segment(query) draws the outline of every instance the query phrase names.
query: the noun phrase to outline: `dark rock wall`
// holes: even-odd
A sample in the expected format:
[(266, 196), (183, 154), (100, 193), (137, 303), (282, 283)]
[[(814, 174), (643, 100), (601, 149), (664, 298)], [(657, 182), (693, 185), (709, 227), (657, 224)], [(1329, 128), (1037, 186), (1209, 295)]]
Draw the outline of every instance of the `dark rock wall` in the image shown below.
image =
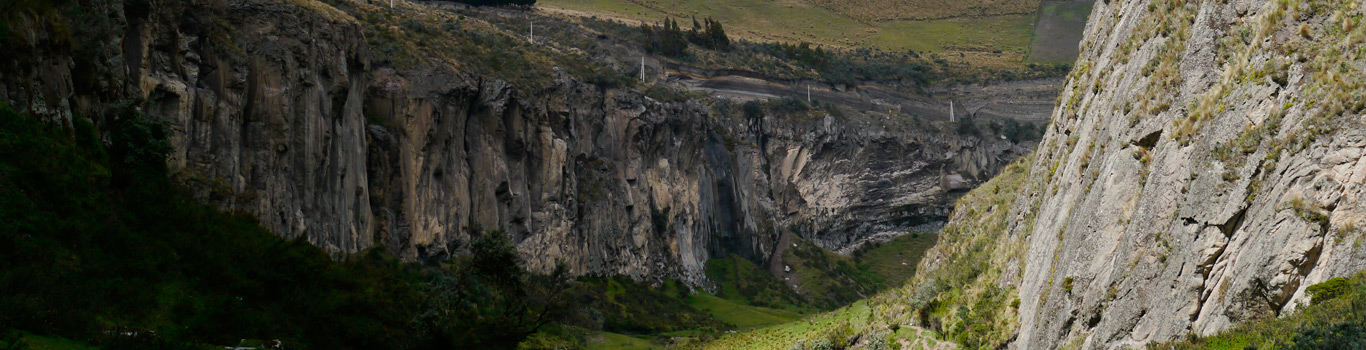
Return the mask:
[(548, 88), (531, 91), (435, 65), (404, 71), (375, 65), (356, 19), (317, 2), (307, 6), (264, 0), (176, 1), (106, 0), (83, 4), (92, 24), (67, 45), (36, 17), (17, 54), (1, 60), (0, 93), (12, 107), (70, 127), (71, 118), (89, 118), (104, 126), (106, 105), (137, 99), (143, 113), (168, 119), (176, 148), (169, 161), (176, 178), (221, 208), (254, 212), (265, 226), (287, 238), (301, 237), (340, 256), (380, 246), (408, 260), (442, 259), (458, 252), (474, 230), (500, 230), (516, 241), (531, 269), (544, 271), (563, 261), (576, 273), (624, 274), (640, 278), (681, 277), (698, 283), (705, 259), (730, 253), (761, 261), (773, 254), (779, 233), (789, 229), (833, 250), (846, 247), (872, 235), (897, 231), (946, 216), (956, 192), (993, 173), (1030, 147), (991, 137), (961, 136), (916, 122), (859, 116), (806, 119), (728, 116), (698, 102), (660, 103), (632, 89), (608, 89), (559, 75)]

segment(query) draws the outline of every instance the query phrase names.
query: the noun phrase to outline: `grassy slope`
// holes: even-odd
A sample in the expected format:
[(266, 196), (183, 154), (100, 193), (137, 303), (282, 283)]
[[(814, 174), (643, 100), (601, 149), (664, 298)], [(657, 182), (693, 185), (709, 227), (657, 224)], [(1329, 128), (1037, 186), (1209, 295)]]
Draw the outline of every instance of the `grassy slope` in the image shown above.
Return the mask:
[(876, 291), (877, 279), (870, 274), (858, 268), (853, 259), (835, 253), (815, 245), (803, 239), (794, 239), (795, 248), (783, 250), (783, 263), (792, 269), (794, 278), (791, 282), (797, 285), (798, 292), (808, 298), (812, 304), (821, 309), (830, 309), (848, 304), (872, 295)]
[[(7, 335), (8, 338), (0, 339), (0, 349), (6, 349), (15, 348), (33, 350), (94, 350), (99, 348), (85, 343), (65, 338), (40, 336), (25, 332), (17, 332)], [(17, 346), (11, 342), (17, 342), (23, 344)]]
[(726, 326), (716, 322), (710, 314), (689, 305), (686, 296), (687, 291), (674, 282), (668, 282), (657, 288), (643, 282), (633, 281), (626, 277), (584, 277), (579, 279), (578, 292), (585, 307), (591, 308), (603, 318), (602, 328), (609, 332), (637, 334), (654, 334), (673, 331), (707, 329), (719, 329)]
[(600, 332), (593, 339), (589, 339), (587, 343), (587, 349), (592, 350), (597, 350), (620, 349), (625, 350), (648, 349), (657, 349), (662, 347), (651, 344), (649, 340), (638, 337), (621, 334), (606, 332)]
[(722, 2), (695, 0), (662, 0), (647, 2), (628, 0), (542, 0), (540, 6), (578, 11), (610, 17), (656, 23), (667, 17), (684, 18), (683, 26), (691, 25), (685, 18), (710, 16), (722, 22), (731, 36), (762, 41), (807, 42), (830, 47), (869, 47), (897, 51), (913, 50), (936, 52), (985, 51), (1001, 50), (1009, 57), (1020, 58), (1026, 53), (1035, 20), (1034, 10), (1014, 11), (1007, 15), (980, 17), (941, 16), (934, 20), (907, 20), (867, 21), (848, 16), (813, 3), (801, 1), (776, 1), (742, 0)]
[[(756, 328), (736, 334), (729, 334), (710, 342), (685, 346), (712, 349), (784, 349), (799, 343), (806, 347), (819, 348), (818, 343), (858, 342), (865, 345), (869, 342), (893, 343), (922, 346), (942, 343), (933, 333), (910, 326), (884, 320), (874, 311), (886, 308), (881, 299), (858, 301), (835, 310), (799, 319), (797, 313), (739, 305), (729, 300), (701, 294), (690, 299), (690, 304), (704, 310), (729, 310), (715, 313), (718, 318), (739, 325), (746, 321)], [(793, 267), (803, 294), (814, 299), (811, 304), (827, 303), (824, 307), (843, 304), (875, 289), (877, 285), (897, 285), (915, 271), (912, 267), (936, 240), (936, 235), (906, 235), (885, 243), (869, 247), (858, 253), (859, 259), (850, 259), (819, 248), (803, 240), (797, 240), (798, 247), (785, 252), (784, 262)], [(709, 270), (720, 270), (727, 258), (709, 263)], [(733, 295), (723, 282), (722, 296)], [(717, 306), (707, 306), (701, 302), (713, 303)]]
[(765, 326), (793, 321), (800, 318), (801, 314), (793, 311), (755, 306), (745, 304), (703, 293), (692, 294), (688, 299), (688, 304), (693, 307), (707, 312), (720, 321), (733, 325), (739, 329), (746, 329)]
[[(1027, 196), (1038, 183), (1029, 177), (1032, 155), (1022, 158), (1006, 168), (996, 177), (959, 199), (949, 224), (941, 231), (938, 244), (928, 252), (919, 272), (906, 286), (878, 296), (887, 307), (879, 311), (891, 322), (923, 325), (968, 348), (995, 347), (1008, 341), (1018, 323), (1015, 282), (1004, 288), (999, 287), (1002, 276), (1015, 276), (1008, 271), (1022, 268), (1021, 257), (1025, 250), (1023, 241), (1008, 236), (1017, 215), (1011, 208), (1016, 201), (1027, 200)], [(1027, 218), (1023, 222), (1033, 222)]]
[[(886, 291), (845, 308), (794, 322), (724, 337), (706, 346), (710, 348), (785, 348), (801, 340), (828, 337), (841, 323), (848, 322), (853, 332), (864, 337), (885, 338), (890, 334), (907, 344), (938, 344), (943, 339), (965, 344), (969, 348), (985, 347), (992, 348), (1008, 340), (1017, 322), (1016, 309), (1010, 305), (1016, 291), (997, 288), (995, 283), (1012, 258), (1017, 258), (1023, 247), (1001, 236), (1007, 229), (1010, 205), (1029, 186), (1028, 171), (1032, 157), (1025, 157), (1003, 170), (1001, 174), (966, 195), (957, 203), (953, 219), (937, 238), (938, 242), (925, 256), (938, 256), (944, 261), (979, 261), (979, 264), (934, 265), (933, 261), (923, 262), (918, 266), (925, 269), (903, 287)], [(931, 327), (929, 332), (915, 327), (923, 324)]]
[(937, 19), (969, 16), (974, 17), (1033, 13), (1038, 7), (1040, 0), (813, 0), (824, 7), (861, 21), (879, 21), (912, 19), (916, 20)]
[(801, 320), (740, 333), (726, 335), (713, 342), (707, 344), (702, 348), (711, 349), (783, 349), (802, 340), (821, 337), (846, 325), (855, 328), (859, 328), (868, 324), (869, 309), (866, 302), (857, 302), (847, 307)]
[(890, 241), (867, 246), (854, 253), (855, 260), (859, 269), (871, 275), (876, 280), (876, 286), (879, 290), (894, 287), (900, 286), (914, 275), (916, 268), (925, 252), (933, 246), (937, 240), (938, 235), (933, 234), (913, 233), (894, 238)]
[[(1261, 349), (1359, 349), (1366, 348), (1366, 274), (1359, 274), (1342, 282), (1346, 288), (1340, 290), (1342, 294), (1326, 300), (1317, 301), (1289, 316), (1246, 323), (1208, 337), (1193, 337), (1189, 339), (1150, 347), (1162, 349), (1213, 349), (1226, 350)], [(1331, 282), (1326, 282), (1315, 286), (1327, 285)]]
[[(870, 301), (860, 301), (843, 308), (791, 322), (723, 336), (711, 342), (682, 347), (686, 348), (717, 349), (800, 349), (845, 348), (843, 345), (861, 344), (864, 348), (884, 349), (877, 344), (889, 345), (896, 343), (907, 345), (937, 345), (943, 343), (937, 335), (914, 327), (897, 325), (892, 326), (880, 321), (873, 311), (875, 307), (870, 306)], [(918, 347), (899, 347), (909, 349)], [(825, 347), (826, 343), (832, 347)]]

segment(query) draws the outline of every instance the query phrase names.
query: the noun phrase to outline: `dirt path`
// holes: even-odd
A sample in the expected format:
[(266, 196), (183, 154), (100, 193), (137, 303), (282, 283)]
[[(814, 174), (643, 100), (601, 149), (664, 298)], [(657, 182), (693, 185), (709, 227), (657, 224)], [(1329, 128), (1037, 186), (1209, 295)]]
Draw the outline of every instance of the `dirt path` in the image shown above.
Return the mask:
[(783, 260), (784, 251), (793, 247), (792, 236), (794, 234), (784, 229), (779, 238), (768, 266), (771, 275), (775, 276), (781, 280), (787, 285), (796, 287), (794, 289), (800, 290), (800, 286), (796, 285), (797, 278), (796, 271), (787, 268)]
[(938, 341), (929, 335), (927, 330), (917, 327), (913, 327), (916, 333), (915, 339), (910, 341), (903, 339), (898, 340), (902, 349), (915, 349), (938, 350), (957, 350), (957, 345), (951, 342), (944, 342)]

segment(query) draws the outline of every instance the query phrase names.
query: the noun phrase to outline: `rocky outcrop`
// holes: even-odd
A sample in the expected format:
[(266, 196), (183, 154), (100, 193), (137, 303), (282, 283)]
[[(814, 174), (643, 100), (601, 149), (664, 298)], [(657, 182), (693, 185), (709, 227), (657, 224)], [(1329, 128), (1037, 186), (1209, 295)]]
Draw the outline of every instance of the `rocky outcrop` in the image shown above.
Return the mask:
[(255, 213), (263, 225), (288, 238), (301, 237), (340, 256), (380, 246), (408, 260), (441, 259), (457, 253), (476, 231), (500, 230), (516, 241), (531, 269), (545, 271), (563, 262), (575, 273), (625, 274), (639, 278), (679, 277), (698, 283), (707, 258), (735, 253), (761, 262), (772, 254), (780, 232), (791, 230), (835, 250), (872, 235), (943, 219), (958, 190), (988, 176), (1028, 148), (997, 136), (958, 135), (947, 125), (856, 116), (797, 118), (769, 114), (748, 116), (718, 102), (658, 102), (633, 89), (608, 88), (581, 82), (562, 72), (543, 88), (519, 87), (434, 64), (398, 70), (376, 62), (357, 18), (319, 2), (252, 0), (192, 2), (94, 1), (86, 10), (105, 20), (92, 30), (98, 38), (76, 38), (84, 54), (46, 48), (66, 47), (34, 29), (25, 44), (32, 51), (6, 59), (0, 94), (21, 111), (69, 123), (72, 116), (90, 117), (100, 125), (103, 105), (137, 98), (143, 113), (165, 118), (173, 129), (171, 170), (203, 199), (225, 208)]
[[(1007, 211), (1005, 231), (986, 233), (1005, 241), (993, 256), (1011, 256), (982, 284), (1018, 292), (1018, 321), (1013, 348), (1131, 348), (1196, 334), (1211, 334), (1243, 320), (1290, 313), (1307, 300), (1305, 288), (1332, 277), (1349, 275), (1366, 268), (1366, 250), (1361, 249), (1361, 220), (1365, 218), (1366, 130), (1362, 116), (1364, 61), (1360, 44), (1366, 36), (1360, 19), (1364, 9), (1354, 2), (1241, 0), (1192, 2), (1135, 0), (1096, 2), (1077, 63), (1030, 169), (1028, 179), (1011, 207), (959, 207), (959, 213)], [(925, 274), (955, 264), (956, 252), (946, 245), (926, 257)], [(975, 238), (944, 237), (949, 242)]]

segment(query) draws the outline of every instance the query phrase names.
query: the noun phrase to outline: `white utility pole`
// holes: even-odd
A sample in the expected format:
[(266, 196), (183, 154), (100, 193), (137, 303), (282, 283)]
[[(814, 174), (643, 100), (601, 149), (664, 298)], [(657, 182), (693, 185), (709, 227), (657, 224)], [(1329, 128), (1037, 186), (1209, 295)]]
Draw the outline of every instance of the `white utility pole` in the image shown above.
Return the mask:
[(645, 57), (641, 57), (640, 75), (640, 79), (643, 83), (645, 80)]
[(534, 22), (530, 22), (529, 25), (529, 42), (534, 43)]
[(393, 6), (394, 8), (393, 1), (393, 0), (389, 0), (389, 4), (392, 10)]
[(954, 103), (951, 99), (950, 104), (950, 121), (953, 122), (955, 121), (954, 110)]
[(810, 86), (808, 83), (806, 87), (807, 97), (808, 103), (811, 103)]

